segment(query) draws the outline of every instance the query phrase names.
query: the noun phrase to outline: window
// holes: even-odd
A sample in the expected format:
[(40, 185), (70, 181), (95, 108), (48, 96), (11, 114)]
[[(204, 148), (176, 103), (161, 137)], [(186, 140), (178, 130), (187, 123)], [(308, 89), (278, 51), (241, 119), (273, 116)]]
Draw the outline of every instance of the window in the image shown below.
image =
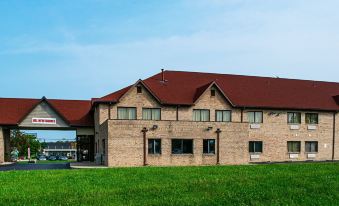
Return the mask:
[(160, 120), (161, 118), (161, 109), (157, 108), (143, 108), (143, 115), (142, 113), (143, 120)]
[(216, 90), (215, 89), (211, 89), (211, 95), (212, 97), (216, 96)]
[(253, 112), (248, 112), (248, 117), (249, 123), (255, 123), (260, 124), (258, 123), (263, 123), (263, 112), (259, 111), (251, 111)]
[(105, 139), (102, 140), (102, 144), (103, 154), (107, 153), (106, 152), (105, 141)]
[(249, 152), (252, 153), (262, 153), (263, 149), (263, 145), (262, 141), (250, 141), (249, 144)]
[(316, 113), (306, 113), (305, 116), (305, 120), (306, 124), (318, 124), (318, 114)]
[(300, 153), (301, 144), (300, 141), (288, 141), (287, 144), (288, 148), (288, 152), (291, 153)]
[(210, 121), (210, 111), (206, 109), (194, 109), (193, 112), (193, 121), (202, 121), (207, 122), (205, 121)]
[(204, 139), (203, 142), (203, 153), (206, 154), (215, 154), (215, 140), (213, 139)]
[(287, 113), (288, 115), (288, 123), (291, 124), (301, 124), (301, 113), (297, 112), (291, 112)]
[(136, 108), (120, 107), (118, 109), (118, 119), (123, 120), (131, 120), (136, 119)]
[(172, 139), (172, 154), (193, 154), (193, 140), (191, 139)]
[(231, 122), (231, 111), (227, 110), (216, 110), (216, 120), (214, 121), (221, 122)]
[(142, 87), (141, 86), (137, 86), (137, 91), (138, 95), (140, 93), (142, 93)]
[(151, 154), (161, 154), (161, 139), (148, 139), (148, 153)]
[(308, 153), (317, 153), (318, 151), (318, 142), (316, 141), (306, 141), (305, 144), (305, 151)]

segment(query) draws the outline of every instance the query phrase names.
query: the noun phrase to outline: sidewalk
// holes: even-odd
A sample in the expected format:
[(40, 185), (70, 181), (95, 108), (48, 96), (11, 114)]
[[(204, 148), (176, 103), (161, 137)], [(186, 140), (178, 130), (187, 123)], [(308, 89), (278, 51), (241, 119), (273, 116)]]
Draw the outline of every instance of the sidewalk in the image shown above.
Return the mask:
[(108, 167), (103, 165), (99, 165), (93, 162), (73, 162), (75, 163), (70, 163), (70, 167), (73, 169), (107, 169)]

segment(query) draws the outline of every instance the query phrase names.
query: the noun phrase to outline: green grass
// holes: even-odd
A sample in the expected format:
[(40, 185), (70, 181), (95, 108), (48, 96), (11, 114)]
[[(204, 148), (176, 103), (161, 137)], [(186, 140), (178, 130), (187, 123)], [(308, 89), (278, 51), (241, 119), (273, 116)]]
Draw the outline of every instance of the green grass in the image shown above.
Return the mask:
[[(74, 160), (57, 160), (53, 161), (49, 160), (44, 160), (46, 161), (37, 161), (36, 165), (37, 164), (53, 164), (62, 163), (66, 163), (77, 162)], [(19, 164), (31, 164), (33, 163), (28, 163), (28, 161), (20, 161), (16, 163)]]
[(131, 168), (72, 170), (24, 171), (0, 172), (0, 204), (5, 205), (339, 205), (339, 163), (320, 163), (296, 164), (233, 166), (191, 167), (151, 167)]

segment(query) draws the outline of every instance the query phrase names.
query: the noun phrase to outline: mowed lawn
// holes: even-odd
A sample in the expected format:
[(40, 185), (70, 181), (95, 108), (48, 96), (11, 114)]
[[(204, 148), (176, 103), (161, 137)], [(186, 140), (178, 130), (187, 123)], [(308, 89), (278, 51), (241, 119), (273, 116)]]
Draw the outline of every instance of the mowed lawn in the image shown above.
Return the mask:
[(149, 167), (105, 169), (33, 171), (20, 171), (0, 172), (0, 205), (7, 205), (232, 205), (339, 205), (339, 163), (307, 163), (301, 164), (259, 165), (237, 166), (186, 167)]

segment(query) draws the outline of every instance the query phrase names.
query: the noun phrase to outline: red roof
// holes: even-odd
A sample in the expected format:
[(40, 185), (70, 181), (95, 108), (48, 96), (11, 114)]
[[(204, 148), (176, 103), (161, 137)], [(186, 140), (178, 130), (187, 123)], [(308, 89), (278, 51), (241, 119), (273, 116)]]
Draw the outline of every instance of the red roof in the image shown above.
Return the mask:
[[(171, 71), (165, 71), (164, 75), (166, 82), (162, 81), (162, 73), (157, 74), (143, 81), (143, 82), (154, 95), (159, 99), (161, 104), (180, 105), (193, 105), (198, 97), (203, 93), (202, 89), (207, 89), (211, 84), (215, 83), (222, 91), (232, 104), (235, 107), (283, 109), (301, 109), (335, 111), (339, 111), (339, 106), (333, 97), (339, 95), (339, 83), (303, 80), (247, 76), (223, 74)], [(108, 102), (106, 101), (116, 102), (128, 91), (130, 86), (116, 92), (96, 100), (96, 102)]]
[(0, 98), (0, 125), (17, 125), (24, 118), (43, 100), (50, 104), (56, 111), (59, 114), (72, 126), (93, 126), (93, 116), (91, 112), (91, 101), (79, 100), (70, 100), (42, 99), (29, 99), (7, 98)]

